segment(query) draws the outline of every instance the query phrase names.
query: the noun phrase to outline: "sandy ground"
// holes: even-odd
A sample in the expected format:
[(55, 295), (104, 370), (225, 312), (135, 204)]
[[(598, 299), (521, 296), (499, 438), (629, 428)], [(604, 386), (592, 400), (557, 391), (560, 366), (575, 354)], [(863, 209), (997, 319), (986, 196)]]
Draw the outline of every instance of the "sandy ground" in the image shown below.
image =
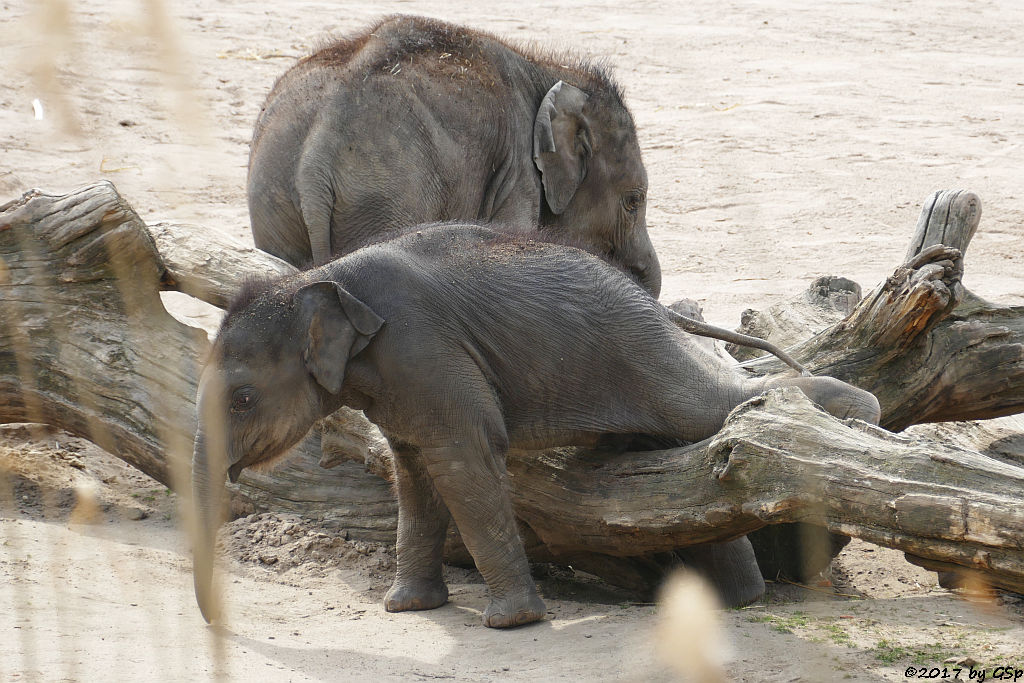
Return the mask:
[[(102, 178), (110, 179), (148, 222), (172, 217), (247, 239), (244, 180), (250, 130), (263, 97), (278, 74), (328, 32), (347, 32), (389, 12), (428, 14), (527, 41), (602, 57), (614, 67), (634, 113), (651, 182), (648, 220), (665, 272), (664, 300), (695, 298), (711, 322), (735, 326), (741, 311), (796, 297), (816, 275), (837, 273), (871, 288), (900, 262), (924, 197), (936, 189), (965, 187), (980, 194), (986, 210), (966, 261), (966, 285), (980, 295), (1008, 303), (1024, 304), (1024, 163), (1024, 54), (1019, 47), (1024, 5), (1018, 2), (799, 2), (589, 2), (518, 0), (474, 3), (395, 1), (372, 3), (118, 0), (76, 3), (69, 18), (40, 19), (57, 1), (3, 0), (0, 16), (0, 202), (33, 187), (63, 192)], [(304, 519), (262, 517), (235, 521), (224, 534), (230, 621), (220, 634), (204, 625), (193, 603), (187, 545), (176, 524), (175, 499), (164, 488), (79, 439), (6, 426), (0, 433), (0, 462), (11, 485), (0, 487), (0, 675), (7, 680), (204, 680), (219, 674), (247, 680), (673, 680), (656, 656), (652, 636), (658, 612), (588, 580), (558, 572), (540, 581), (551, 612), (545, 623), (509, 632), (488, 631), (478, 623), (486, 596), (477, 574), (452, 569), (452, 604), (424, 614), (385, 615), (379, 602), (393, 569), (392, 550), (339, 539)], [(933, 575), (911, 566), (896, 552), (855, 542), (838, 559), (830, 588), (774, 585), (763, 604), (720, 614), (729, 646), (727, 679), (743, 681), (901, 680), (912, 667), (998, 666), (1024, 667), (1024, 609), (1016, 599), (977, 600), (938, 589)], [(1024, 433), (1021, 419), (990, 426), (966, 425), (942, 433), (984, 445), (993, 433)]]

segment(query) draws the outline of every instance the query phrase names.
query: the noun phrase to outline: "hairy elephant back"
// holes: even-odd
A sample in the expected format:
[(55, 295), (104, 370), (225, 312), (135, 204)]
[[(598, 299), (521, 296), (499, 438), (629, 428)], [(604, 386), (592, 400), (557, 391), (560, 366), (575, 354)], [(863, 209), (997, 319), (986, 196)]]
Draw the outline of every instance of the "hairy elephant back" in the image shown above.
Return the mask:
[[(255, 244), (298, 266), (321, 263), (352, 251), (378, 235), (420, 223), (447, 220), (481, 220), (521, 230), (543, 225), (548, 239), (571, 237), (587, 244), (589, 250), (642, 274), (649, 292), (660, 290), (660, 271), (643, 221), (646, 181), (633, 121), (619, 90), (607, 72), (578, 57), (521, 50), (489, 34), (423, 17), (393, 16), (351, 36), (324, 45), (280, 77), (266, 100), (253, 136), (248, 191)], [(556, 154), (549, 147), (558, 138), (547, 129), (543, 163), (537, 161), (536, 126), (543, 101), (558, 109), (555, 92), (575, 94), (573, 110), (546, 112), (556, 134), (571, 120), (590, 142), (580, 147), (572, 130)], [(590, 159), (596, 148), (602, 157)]]

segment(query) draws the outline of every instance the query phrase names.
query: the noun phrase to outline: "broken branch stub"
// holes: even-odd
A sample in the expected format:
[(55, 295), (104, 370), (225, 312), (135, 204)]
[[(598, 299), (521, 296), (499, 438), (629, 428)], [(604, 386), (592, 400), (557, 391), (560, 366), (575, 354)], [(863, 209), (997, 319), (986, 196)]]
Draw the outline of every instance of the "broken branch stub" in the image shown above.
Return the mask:
[[(874, 393), (882, 406), (882, 426), (895, 431), (924, 422), (987, 419), (1024, 411), (1024, 307), (1004, 306), (980, 300), (961, 286), (965, 253), (981, 219), (981, 203), (975, 194), (963, 191), (936, 192), (926, 201), (905, 263), (859, 302), (850, 315), (841, 317), (832, 312), (833, 321), (821, 326), (821, 311), (829, 308), (811, 291), (792, 303), (774, 307), (765, 313), (747, 313), (741, 332), (762, 336), (784, 347), (814, 373), (832, 376)], [(754, 373), (778, 372), (782, 365), (769, 358), (747, 364)]]

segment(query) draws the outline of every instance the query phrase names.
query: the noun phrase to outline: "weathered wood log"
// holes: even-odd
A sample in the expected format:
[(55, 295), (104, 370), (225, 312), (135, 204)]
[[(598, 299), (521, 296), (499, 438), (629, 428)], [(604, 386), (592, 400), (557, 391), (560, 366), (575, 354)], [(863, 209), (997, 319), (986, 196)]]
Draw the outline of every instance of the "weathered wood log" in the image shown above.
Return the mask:
[(163, 269), (162, 284), (165, 290), (179, 291), (221, 308), (226, 308), (242, 279), (256, 275), (269, 277), (297, 272), (293, 266), (265, 252), (241, 246), (218, 233), (197, 225), (158, 223), (148, 227), (156, 246)]
[[(684, 449), (614, 455), (560, 450), (509, 456), (509, 469), (518, 516), (534, 537), (537, 555), (600, 563), (600, 557), (648, 556), (697, 543), (731, 539), (768, 524), (803, 521), (900, 549), (929, 561), (976, 569), (997, 585), (1021, 590), (1024, 571), (1021, 519), (1013, 514), (1024, 503), (1023, 470), (964, 450), (863, 426), (838, 423), (792, 392), (775, 394), (740, 408), (716, 438)], [(44, 421), (90, 439), (171, 486), (190, 460), (197, 367), (208, 346), (205, 335), (170, 318), (157, 291), (178, 286), (214, 303), (223, 303), (246, 273), (287, 271), (269, 257), (192, 229), (180, 240), (174, 223), (161, 226), (156, 240), (110, 184), (99, 183), (62, 198), (33, 192), (0, 208), (0, 421)], [(348, 459), (374, 452), (378, 471), (386, 472), (388, 458), (371, 433), (345, 427), (340, 433), (328, 424), (324, 453), (316, 432), (272, 475), (245, 472), (240, 492), (253, 505), (283, 507), (331, 520), (359, 537), (390, 540), (394, 532), (394, 501), (387, 483)], [(901, 352), (943, 345), (934, 338), (958, 300), (958, 254), (949, 249), (927, 250), (861, 303), (848, 321), (828, 329), (838, 339), (844, 325), (875, 344), (892, 344), (848, 361), (846, 380), (864, 386), (877, 378), (873, 358), (897, 364)], [(977, 401), (966, 382), (962, 391), (944, 397), (945, 414), (971, 414)], [(1022, 389), (1015, 374), (1001, 389), (1005, 397)], [(886, 414), (904, 420), (900, 401), (891, 399)], [(1019, 354), (1019, 344), (1011, 334), (1006, 355)], [(319, 468), (320, 457), (341, 464), (330, 470)], [(993, 349), (1008, 335), (991, 333)], [(638, 564), (654, 568), (658, 561), (648, 558)], [(771, 369), (768, 363), (757, 361), (756, 371)], [(1007, 320), (1020, 312), (1003, 308)], [(637, 573), (632, 560), (623, 571)], [(814, 349), (814, 339), (799, 348)]]
[(842, 423), (814, 407), (798, 390), (774, 390), (737, 408), (716, 437), (683, 449), (604, 455), (558, 450), (528, 457), (510, 457), (509, 466), (518, 514), (555, 554), (583, 550), (621, 556), (623, 548), (653, 552), (673, 544), (679, 546), (722, 539), (724, 527), (735, 536), (758, 529), (766, 523), (807, 522), (923, 557), (991, 573), (991, 584), (1021, 592), (1024, 586), (1024, 513), (1012, 503), (1024, 496), (1024, 469), (967, 450), (894, 433), (855, 421)]
[(165, 484), (172, 482), (167, 449), (182, 448), (189, 438), (196, 366), (193, 353), (204, 341), (199, 331), (180, 324), (166, 312), (158, 295), (162, 269), (152, 237), (135, 213), (107, 183), (85, 187), (64, 197), (51, 197), (34, 190), (0, 208), (0, 417), (5, 422), (37, 422), (51, 424), (90, 440)]
[[(0, 422), (44, 422), (91, 440), (167, 486), (184, 491), (191, 459), (191, 445), (195, 429), (194, 403), (200, 363), (209, 347), (205, 332), (180, 323), (166, 312), (158, 292), (179, 287), (209, 302), (222, 305), (247, 275), (289, 272), (294, 269), (271, 256), (192, 226), (162, 225), (151, 233), (109, 182), (101, 182), (58, 198), (34, 190), (0, 208)], [(270, 477), (246, 472), (236, 504), (242, 508), (271, 507), (321, 516), (351, 530), (352, 535), (375, 540), (394, 540), (396, 505), (388, 484), (351, 461), (328, 472), (319, 467), (319, 434), (314, 434), (298, 447), (296, 455)]]
[[(882, 425), (896, 431), (918, 423), (992, 418), (1024, 411), (1024, 306), (1001, 306), (981, 300), (962, 288), (963, 256), (980, 222), (981, 202), (972, 192), (936, 192), (926, 201), (904, 265), (856, 305), (849, 316), (829, 301), (840, 279), (820, 279), (797, 301), (774, 307), (765, 313), (746, 312), (741, 330), (781, 345), (814, 373), (836, 377), (874, 393), (882, 405)], [(782, 366), (770, 359), (749, 364), (754, 372), (775, 372)]]

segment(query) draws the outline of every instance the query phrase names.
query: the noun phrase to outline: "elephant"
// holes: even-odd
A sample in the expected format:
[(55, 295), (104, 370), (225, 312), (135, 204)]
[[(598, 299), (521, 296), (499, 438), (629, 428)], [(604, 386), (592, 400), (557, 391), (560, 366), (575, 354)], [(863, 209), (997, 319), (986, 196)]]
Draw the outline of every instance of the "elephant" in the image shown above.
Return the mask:
[(630, 272), (656, 298), (661, 290), (661, 268), (646, 227), (647, 178), (631, 114), (623, 102), (621, 91), (605, 70), (577, 57), (519, 50), (486, 33), (421, 17), (391, 16), (349, 38), (330, 43), (292, 66), (276, 81), (259, 114), (251, 142), (247, 188), (252, 233), (256, 247), (299, 267), (324, 264), (388, 233), (417, 224), (450, 220), (491, 222), (530, 233), (539, 224), (543, 235), (584, 248)]
[[(396, 577), (384, 600), (386, 611), (429, 609), (446, 603), (448, 592), (442, 577), (442, 552), (449, 519), (453, 519), (490, 592), (483, 623), (492, 627), (510, 627), (542, 619), (546, 611), (532, 579), (513, 516), (503, 456), (510, 449), (535, 450), (555, 446), (593, 447), (610, 435), (644, 434), (694, 443), (718, 432), (732, 408), (772, 386), (796, 386), (831, 414), (878, 423), (880, 406), (872, 394), (829, 377), (793, 376), (753, 377), (712, 353), (679, 328), (676, 317), (623, 272), (583, 250), (481, 225), (445, 224), (424, 227), (362, 249), (317, 268), (245, 287), (229, 308), (202, 373), (197, 396), (198, 419), (193, 458), (193, 492), (202, 525), (193, 563), (197, 601), (207, 622), (219, 618), (211, 586), (213, 542), (226, 475), (234, 482), (246, 467), (267, 468), (303, 437), (314, 421), (344, 406), (360, 410), (381, 429), (394, 453), (395, 481), (399, 504)], [(731, 548), (739, 556), (750, 549)]]

